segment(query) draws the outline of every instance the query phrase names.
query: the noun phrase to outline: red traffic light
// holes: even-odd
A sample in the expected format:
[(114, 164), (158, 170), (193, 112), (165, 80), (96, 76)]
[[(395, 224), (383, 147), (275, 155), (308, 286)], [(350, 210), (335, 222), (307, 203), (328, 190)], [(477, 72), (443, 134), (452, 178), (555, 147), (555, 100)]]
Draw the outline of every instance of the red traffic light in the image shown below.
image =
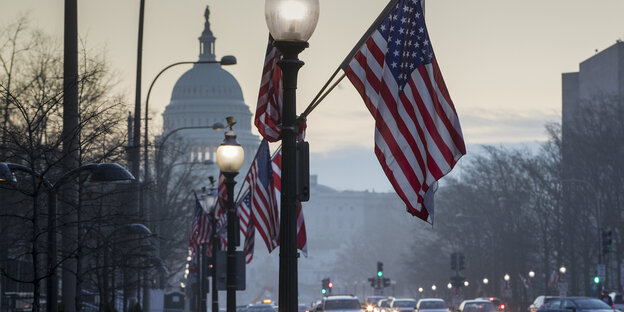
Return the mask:
[(329, 282), (328, 287), (331, 288), (333, 287), (333, 283), (331, 282)]

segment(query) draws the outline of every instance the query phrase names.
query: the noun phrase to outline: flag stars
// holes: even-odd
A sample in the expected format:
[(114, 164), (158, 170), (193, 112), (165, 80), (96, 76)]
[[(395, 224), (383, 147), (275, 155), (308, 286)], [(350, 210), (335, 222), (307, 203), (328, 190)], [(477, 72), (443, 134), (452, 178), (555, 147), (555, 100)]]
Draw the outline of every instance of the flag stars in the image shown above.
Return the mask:
[(401, 23), (405, 24), (407, 22), (407, 18), (403, 17), (401, 20)]
[(405, 33), (405, 29), (404, 28), (400, 28), (399, 31), (400, 34), (404, 34)]
[(396, 50), (392, 53), (396, 56), (399, 56), (399, 52), (400, 51)]
[(419, 33), (424, 33), (424, 29), (425, 28), (421, 27), (418, 29)]
[(398, 45), (400, 45), (402, 41), (399, 39), (398, 39), (394, 42)]
[(409, 6), (404, 6), (403, 9), (404, 12), (409, 12), (410, 9)]
[(391, 67), (396, 68), (397, 67), (397, 63), (395, 62), (394, 61), (391, 65)]
[(427, 46), (429, 45), (429, 42), (426, 38), (423, 43), (426, 47)]
[(390, 32), (393, 32), (394, 30), (394, 26), (390, 26)]

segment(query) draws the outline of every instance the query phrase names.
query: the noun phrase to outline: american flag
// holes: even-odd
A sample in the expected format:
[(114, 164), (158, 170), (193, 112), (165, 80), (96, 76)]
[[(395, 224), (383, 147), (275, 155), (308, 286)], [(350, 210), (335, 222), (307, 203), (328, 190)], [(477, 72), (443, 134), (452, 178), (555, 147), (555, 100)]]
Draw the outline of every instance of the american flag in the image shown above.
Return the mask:
[(375, 152), (384, 171), (397, 193), (407, 205), (407, 211), (427, 222), (430, 213), (424, 203), (425, 196), (431, 185), (451, 171), (459, 159), (466, 153), (462, 132), (457, 114), (441, 74), (424, 21), (423, 10), (420, 0), (392, 0), (387, 9), (388, 14), (380, 18), (363, 44), (354, 50), (354, 55), (347, 58), (341, 67), (362, 97), (367, 107), (375, 120)]
[(282, 84), (282, 73), (277, 63), (281, 58), (282, 54), (273, 45), (274, 39), (270, 34), (267, 49), (263, 70), (254, 123), (263, 137), (271, 142), (277, 142), (281, 137)]
[(210, 223), (209, 216), (203, 210), (199, 199), (195, 193), (195, 208), (194, 217), (191, 226), (191, 232), (189, 238), (188, 245), (191, 250), (192, 254), (196, 254), (198, 245), (205, 243), (210, 242)]
[(271, 163), (269, 148), (267, 140), (262, 140), (257, 153), (256, 157), (253, 162), (249, 173), (246, 179), (250, 186), (251, 202), (251, 216), (254, 222), (256, 228), (262, 237), (270, 253), (277, 245), (277, 240), (279, 232), (279, 221), (278, 202), (273, 191), (275, 182), (273, 178), (274, 174)]
[[(225, 177), (221, 172), (218, 179), (217, 196), (217, 200), (215, 204), (214, 215), (216, 219), (216, 228), (217, 234), (220, 239), (221, 243), (221, 250), (224, 250), (227, 246), (227, 189), (225, 185)], [(212, 251), (209, 247), (208, 254), (210, 255)]]
[[(270, 142), (275, 142), (281, 140), (281, 127), (282, 121), (281, 117), (282, 109), (282, 73), (280, 68), (277, 63), (279, 62), (282, 56), (278, 49), (273, 46), (274, 38), (269, 33), (269, 36), (260, 87), (254, 123), (261, 135)], [(306, 122), (303, 120), (298, 126), (298, 137), (302, 138), (306, 128)]]
[[(298, 205), (297, 226), (297, 248), (307, 257), (308, 254), (307, 249), (307, 238), (304, 217), (301, 203), (297, 201)], [(273, 180), (275, 193), (275, 197), (280, 199), (281, 195), (281, 163), (282, 155), (281, 150), (274, 156), (272, 161), (273, 175)], [(278, 201), (278, 206), (280, 205), (280, 201)]]
[(253, 221), (251, 218), (251, 194), (247, 193), (240, 202), (238, 207), (239, 215), (241, 226), (241, 231), (245, 237), (244, 248), (247, 263), (250, 263), (253, 258), (254, 247), (255, 239), (255, 226)]

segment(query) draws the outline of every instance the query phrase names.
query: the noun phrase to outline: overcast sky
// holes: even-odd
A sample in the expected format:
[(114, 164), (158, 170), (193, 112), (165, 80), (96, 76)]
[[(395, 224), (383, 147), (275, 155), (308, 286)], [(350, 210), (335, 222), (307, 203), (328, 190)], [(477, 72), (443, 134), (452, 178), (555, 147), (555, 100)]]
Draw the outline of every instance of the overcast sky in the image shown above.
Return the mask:
[[(624, 0), (533, 0), (517, 1), (495, 0), (426, 0), (426, 19), (434, 50), (460, 118), (466, 142), (470, 144), (532, 142), (546, 139), (542, 124), (560, 119), (561, 105), (561, 73), (577, 71), (580, 62), (624, 37)], [(212, 31), (217, 38), (216, 49), (217, 57), (229, 54), (237, 56), (238, 64), (227, 68), (240, 82), (247, 103), (254, 112), (268, 32), (264, 19), (264, 0), (146, 0), (146, 8), (143, 59), (143, 98), (154, 76), (164, 67), (177, 61), (196, 61), (199, 53), (198, 38), (203, 28), (205, 6), (210, 5)], [(352, 85), (346, 79), (309, 117), (307, 134), (314, 160), (327, 162), (311, 168), (312, 173), (320, 173), (319, 182), (342, 188), (387, 190), (388, 184), (369, 182), (383, 177), (372, 153), (373, 139), (373, 120)], [(302, 111), (379, 13), (388, 1), (376, 0), (321, 0), (321, 12), (317, 28), (310, 41), (310, 47), (299, 56), (306, 64), (299, 74), (298, 112)], [(126, 93), (128, 101), (133, 103), (136, 65), (136, 47), (139, 0), (79, 0), (79, 32), (88, 45), (104, 51), (120, 80), (119, 88)], [(28, 14), (34, 26), (62, 39), (63, 0), (0, 0), (0, 24), (7, 25), (20, 14)], [(157, 82), (150, 101), (156, 129), (160, 133), (161, 115), (170, 98), (172, 87), (176, 80), (188, 67), (180, 66), (165, 73)], [(360, 180), (346, 186), (328, 178), (333, 173), (320, 168), (334, 167), (342, 159), (356, 157), (352, 162), (370, 169), (371, 174), (364, 174)]]

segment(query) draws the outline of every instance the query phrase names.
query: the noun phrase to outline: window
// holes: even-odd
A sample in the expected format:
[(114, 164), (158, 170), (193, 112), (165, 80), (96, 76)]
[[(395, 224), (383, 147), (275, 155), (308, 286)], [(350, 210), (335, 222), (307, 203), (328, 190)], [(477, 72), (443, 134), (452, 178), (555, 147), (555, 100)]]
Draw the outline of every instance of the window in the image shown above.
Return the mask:
[(357, 299), (337, 299), (335, 300), (329, 300), (325, 301), (324, 311), (325, 310), (348, 310), (352, 309), (359, 310), (361, 309), (361, 305)]

